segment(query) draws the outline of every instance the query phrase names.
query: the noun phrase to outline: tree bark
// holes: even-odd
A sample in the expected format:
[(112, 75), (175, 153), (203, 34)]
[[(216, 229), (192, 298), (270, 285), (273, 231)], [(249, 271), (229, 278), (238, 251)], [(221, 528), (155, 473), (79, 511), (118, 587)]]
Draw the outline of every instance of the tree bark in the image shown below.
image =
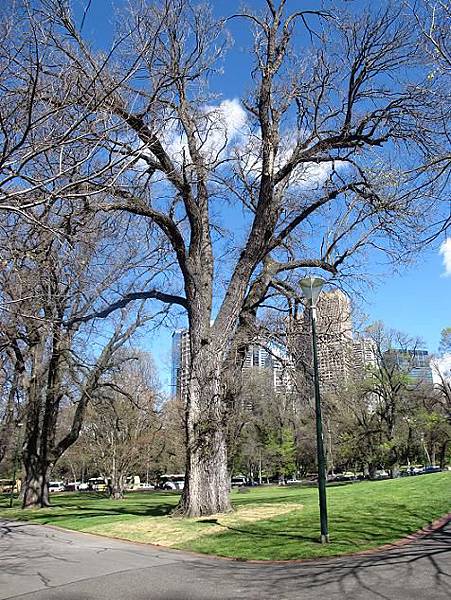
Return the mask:
[(230, 484), (227, 463), (226, 429), (224, 419), (224, 409), (220, 383), (220, 357), (215, 353), (201, 352), (192, 360), (191, 376), (189, 384), (186, 418), (187, 450), (187, 464), (184, 490), (176, 512), (188, 517), (201, 516), (232, 511), (229, 495)]
[(124, 495), (124, 478), (122, 474), (115, 474), (112, 478), (111, 482), (110, 491), (110, 497), (115, 500), (119, 500), (123, 499)]
[(121, 470), (117, 469), (116, 459), (116, 455), (115, 448), (113, 448), (113, 453), (111, 475), (111, 484), (109, 488), (110, 496), (113, 500), (119, 500), (123, 499), (124, 483), (124, 476)]
[(50, 472), (49, 465), (42, 464), (37, 455), (27, 455), (24, 460), (25, 473), (24, 486), (24, 491), (22, 508), (46, 507), (50, 506), (49, 497), (48, 480)]

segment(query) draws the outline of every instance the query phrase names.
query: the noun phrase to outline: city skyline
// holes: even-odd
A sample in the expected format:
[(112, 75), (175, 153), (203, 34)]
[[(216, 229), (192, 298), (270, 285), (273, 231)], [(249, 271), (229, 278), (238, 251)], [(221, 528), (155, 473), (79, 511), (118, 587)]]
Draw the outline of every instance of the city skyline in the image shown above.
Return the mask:
[[(320, 386), (323, 391), (336, 391), (350, 383), (354, 379), (363, 377), (367, 368), (376, 365), (377, 361), (375, 344), (373, 340), (354, 331), (351, 302), (348, 296), (338, 289), (321, 292), (317, 302), (317, 346)], [(293, 352), (297, 353), (297, 365), (300, 370), (308, 371), (312, 362), (311, 339), (311, 320), (309, 307), (293, 322), (295, 335)]]
[[(433, 384), (433, 370), (430, 364), (431, 356), (427, 350), (417, 347), (400, 347), (390, 344), (387, 350), (378, 347), (374, 339), (354, 329), (351, 300), (342, 290), (336, 288), (321, 293), (317, 302), (318, 360), (321, 387), (323, 392), (336, 391), (356, 379), (362, 378), (368, 369), (376, 366), (383, 356), (392, 357), (398, 366), (409, 374), (415, 383)], [(304, 373), (303, 384), (298, 380), (298, 385), (309, 386), (312, 357), (309, 309), (308, 305), (292, 322), (287, 331), (287, 347), (263, 340), (254, 341), (249, 344), (242, 367), (243, 377), (253, 369), (272, 370), (272, 384), (275, 391), (290, 390), (294, 383), (293, 377), (297, 378)], [(190, 357), (188, 328), (174, 330), (172, 337), (171, 396), (186, 399), (186, 387), (189, 375), (189, 363)], [(298, 371), (295, 376), (293, 370)]]

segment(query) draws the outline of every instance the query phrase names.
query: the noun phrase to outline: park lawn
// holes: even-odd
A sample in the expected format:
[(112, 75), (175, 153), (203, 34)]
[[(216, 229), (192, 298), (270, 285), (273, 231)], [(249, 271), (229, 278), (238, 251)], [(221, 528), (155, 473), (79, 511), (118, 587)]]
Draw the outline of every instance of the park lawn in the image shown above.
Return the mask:
[(318, 544), (319, 520), (317, 489), (309, 487), (272, 487), (250, 488), (246, 493), (232, 492), (232, 500), (236, 511), (227, 515), (218, 515), (197, 519), (182, 519), (169, 517), (177, 502), (179, 494), (166, 492), (130, 493), (123, 501), (114, 501), (96, 494), (62, 494), (53, 496), (53, 508), (24, 511), (6, 508), (6, 498), (0, 501), (0, 516), (59, 526), (76, 530), (204, 553), (241, 559), (285, 560), (331, 556), (364, 550), (393, 542), (417, 530), (451, 511), (451, 472), (444, 472), (394, 480), (367, 482), (327, 487), (327, 493), (331, 544), (325, 545)]

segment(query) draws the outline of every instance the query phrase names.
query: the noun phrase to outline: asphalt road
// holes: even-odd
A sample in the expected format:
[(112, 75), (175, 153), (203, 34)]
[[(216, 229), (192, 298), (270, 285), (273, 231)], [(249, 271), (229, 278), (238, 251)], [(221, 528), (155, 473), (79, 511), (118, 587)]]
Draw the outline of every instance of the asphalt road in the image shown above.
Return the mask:
[(451, 522), (424, 538), (409, 544), (373, 554), (300, 563), (245, 563), (198, 556), (41, 526), (0, 520), (0, 600), (19, 598), (25, 600), (203, 600), (230, 599), (363, 600), (451, 600)]

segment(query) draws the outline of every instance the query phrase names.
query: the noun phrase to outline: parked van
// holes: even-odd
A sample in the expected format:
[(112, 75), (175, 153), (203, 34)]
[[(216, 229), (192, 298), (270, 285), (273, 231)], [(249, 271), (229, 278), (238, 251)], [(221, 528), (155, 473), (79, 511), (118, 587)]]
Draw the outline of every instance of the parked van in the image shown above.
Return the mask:
[(140, 488), (141, 480), (140, 481), (140, 476), (136, 475), (127, 477), (126, 476), (125, 485), (126, 490), (131, 491), (135, 490)]
[(245, 486), (247, 483), (247, 479), (245, 476), (239, 475), (241, 476), (236, 476), (231, 478), (231, 487), (238, 487)]

